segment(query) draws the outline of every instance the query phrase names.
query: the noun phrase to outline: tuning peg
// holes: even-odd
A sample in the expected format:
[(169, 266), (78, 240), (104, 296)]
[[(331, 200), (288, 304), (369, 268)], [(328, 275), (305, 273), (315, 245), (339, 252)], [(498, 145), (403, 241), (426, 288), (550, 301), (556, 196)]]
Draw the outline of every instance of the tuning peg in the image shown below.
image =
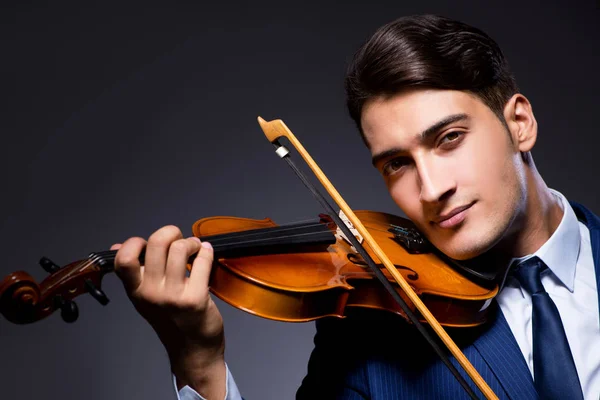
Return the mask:
[(71, 323), (77, 320), (78, 318), (79, 313), (77, 304), (73, 301), (67, 300), (62, 308), (61, 306), (61, 316), (65, 322), (70, 323)]
[(57, 307), (61, 309), (61, 316), (64, 321), (68, 323), (71, 323), (77, 320), (79, 313), (77, 304), (71, 300), (65, 300), (62, 296), (58, 295), (54, 298), (56, 303)]
[(90, 279), (85, 279), (85, 286), (87, 290), (100, 304), (105, 305), (109, 303), (109, 300), (105, 293), (100, 289), (97, 288)]
[(61, 266), (59, 266), (46, 257), (42, 257), (39, 262), (39, 263), (45, 271), (49, 273), (53, 273), (59, 270)]

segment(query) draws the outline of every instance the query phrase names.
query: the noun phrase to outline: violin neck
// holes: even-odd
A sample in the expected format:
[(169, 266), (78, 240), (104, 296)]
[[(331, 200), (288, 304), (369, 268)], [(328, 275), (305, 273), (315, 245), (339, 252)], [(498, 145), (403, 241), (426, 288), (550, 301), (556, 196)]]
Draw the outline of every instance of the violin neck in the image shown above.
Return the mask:
[[(215, 259), (229, 257), (238, 257), (256, 255), (290, 253), (295, 253), (322, 250), (335, 243), (337, 239), (327, 223), (313, 221), (253, 230), (200, 237), (201, 240), (210, 242), (215, 252)], [(114, 270), (114, 262), (117, 250), (90, 253), (88, 259), (108, 272)], [(145, 257), (145, 249), (140, 256), (140, 262), (144, 265)], [(193, 263), (197, 253), (188, 258), (188, 263)]]

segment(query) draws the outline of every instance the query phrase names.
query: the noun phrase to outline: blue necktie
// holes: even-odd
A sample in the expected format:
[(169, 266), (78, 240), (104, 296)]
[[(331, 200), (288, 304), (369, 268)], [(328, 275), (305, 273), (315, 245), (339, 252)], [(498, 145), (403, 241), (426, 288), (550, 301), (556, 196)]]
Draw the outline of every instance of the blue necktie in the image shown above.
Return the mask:
[(543, 287), (540, 275), (547, 267), (542, 260), (537, 257), (532, 257), (517, 265), (514, 271), (514, 275), (519, 281), (524, 289), (531, 295), (532, 301), (533, 358), (534, 366), (534, 383), (541, 399), (583, 399), (583, 394), (572, 355), (557, 307)]

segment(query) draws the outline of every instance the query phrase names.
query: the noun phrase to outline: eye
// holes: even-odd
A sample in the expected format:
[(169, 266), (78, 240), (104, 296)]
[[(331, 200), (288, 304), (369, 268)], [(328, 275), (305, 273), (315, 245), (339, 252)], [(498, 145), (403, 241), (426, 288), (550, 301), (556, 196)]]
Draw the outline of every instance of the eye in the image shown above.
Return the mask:
[(408, 161), (404, 158), (395, 158), (391, 160), (387, 162), (386, 162), (382, 168), (382, 173), (385, 177), (386, 176), (392, 175), (396, 173), (400, 170), (406, 165), (408, 164)]
[(463, 135), (463, 132), (459, 131), (452, 131), (443, 136), (440, 140), (439, 145), (445, 145), (459, 141)]

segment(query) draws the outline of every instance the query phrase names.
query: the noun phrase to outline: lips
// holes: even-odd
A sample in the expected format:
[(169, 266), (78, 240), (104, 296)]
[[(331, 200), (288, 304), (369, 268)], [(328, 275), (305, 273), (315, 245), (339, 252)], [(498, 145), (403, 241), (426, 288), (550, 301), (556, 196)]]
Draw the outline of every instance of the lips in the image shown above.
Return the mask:
[(443, 228), (450, 228), (457, 225), (463, 221), (466, 216), (466, 211), (475, 203), (470, 203), (470, 204), (454, 208), (449, 212), (441, 215), (432, 222), (436, 223), (436, 224)]

